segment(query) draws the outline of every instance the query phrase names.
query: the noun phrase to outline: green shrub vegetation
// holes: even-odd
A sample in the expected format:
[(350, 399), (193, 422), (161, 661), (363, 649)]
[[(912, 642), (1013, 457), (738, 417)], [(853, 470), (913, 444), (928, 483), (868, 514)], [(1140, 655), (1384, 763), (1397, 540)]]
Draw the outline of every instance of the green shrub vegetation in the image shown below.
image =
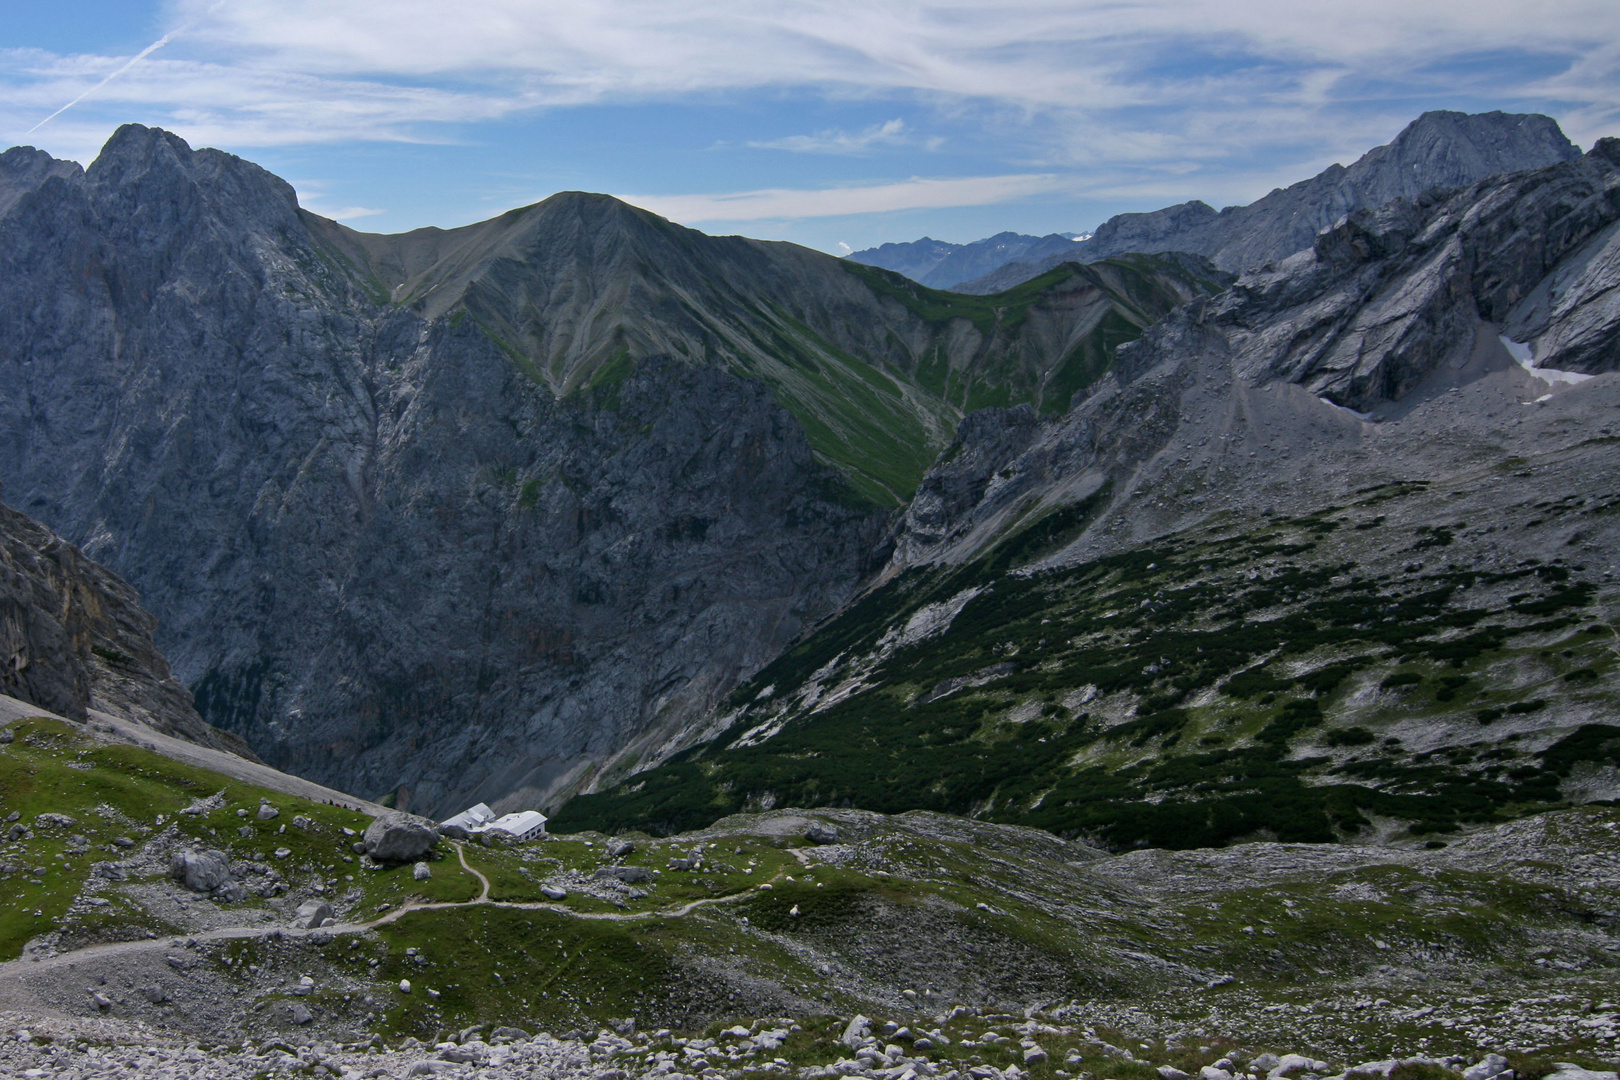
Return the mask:
[[(855, 806), (889, 813), (918, 809), (963, 813), (1095, 838), (1113, 847), (1206, 847), (1258, 836), (1323, 842), (1356, 834), (1375, 817), (1403, 820), (1417, 837), (1561, 804), (1561, 785), (1577, 762), (1620, 763), (1606, 725), (1583, 726), (1536, 755), (1489, 758), (1485, 742), (1439, 755), (1411, 754), (1379, 728), (1413, 714), (1479, 726), (1547, 710), (1554, 692), (1585, 693), (1615, 667), (1613, 658), (1580, 617), (1595, 595), (1567, 566), (1534, 562), (1494, 572), (1442, 566), (1393, 578), (1337, 555), (1328, 538), (1375, 520), (1368, 512), (1425, 490), (1410, 483), (1369, 489), (1356, 504), (1239, 532), (1215, 526), (1165, 538), (1149, 547), (1032, 574), (1027, 566), (1070, 541), (1106, 505), (1108, 493), (1016, 526), (972, 565), (911, 570), (887, 581), (757, 674), (730, 697), (737, 717), (727, 732), (599, 794), (574, 799), (557, 816), (556, 828), (682, 830), (758, 805)], [(898, 632), (919, 610), (955, 597), (961, 608), (945, 632), (897, 646)], [(1539, 649), (1540, 662), (1560, 670), (1530, 690), (1494, 673), (1550, 636), (1561, 643)], [(861, 688), (825, 704), (824, 692), (855, 679)], [(1402, 543), (1396, 534), (1362, 532), (1357, 543)]]

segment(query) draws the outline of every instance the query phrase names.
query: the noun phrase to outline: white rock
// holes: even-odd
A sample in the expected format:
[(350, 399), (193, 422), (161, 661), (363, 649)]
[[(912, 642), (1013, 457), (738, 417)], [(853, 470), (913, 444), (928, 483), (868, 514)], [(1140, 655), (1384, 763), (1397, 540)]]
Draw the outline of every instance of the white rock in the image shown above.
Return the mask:
[(1556, 1071), (1547, 1075), (1543, 1080), (1620, 1080), (1620, 1075), (1612, 1071), (1595, 1071), (1585, 1069), (1573, 1063), (1556, 1062)]
[(407, 994), (411, 992), (411, 984), (408, 979), (401, 979), (398, 985), (399, 991)]
[(1506, 1058), (1498, 1054), (1491, 1053), (1486, 1055), (1481, 1061), (1463, 1071), (1464, 1080), (1490, 1080), (1500, 1074), (1509, 1070), (1509, 1063)]

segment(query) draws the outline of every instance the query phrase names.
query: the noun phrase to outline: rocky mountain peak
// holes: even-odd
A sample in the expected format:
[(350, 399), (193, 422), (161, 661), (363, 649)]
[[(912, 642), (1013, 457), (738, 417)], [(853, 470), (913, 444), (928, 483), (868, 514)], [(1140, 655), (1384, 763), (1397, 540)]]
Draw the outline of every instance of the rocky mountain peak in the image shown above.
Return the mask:
[(291, 185), (249, 161), (213, 148), (193, 150), (184, 139), (168, 131), (129, 123), (116, 130), (85, 174), (91, 199), (104, 222), (126, 222), (145, 244), (171, 244), (191, 234), (202, 221), (213, 220), (221, 226), (223, 236), (238, 237), (251, 234), (301, 234), (296, 193)]
[(84, 172), (76, 162), (57, 160), (47, 153), (32, 147), (18, 146), (0, 153), (0, 215), (4, 215), (17, 200), (53, 177), (76, 179)]
[[(1148, 212), (1117, 215), (1098, 227), (1091, 238), (1078, 246), (1080, 259), (1094, 261), (1128, 252), (1181, 251), (1203, 255), (1223, 269), (1238, 273), (1310, 248), (1317, 233), (1357, 210), (1377, 207), (1395, 198), (1416, 200), (1427, 192), (1465, 187), (1491, 176), (1553, 166), (1582, 156), (1552, 118), (1537, 114), (1430, 112), (1422, 114), (1387, 144), (1368, 151), (1348, 167), (1336, 163), (1312, 178), (1273, 191), (1248, 206), (1229, 206), (1218, 213), (1200, 200)], [(1058, 257), (1012, 263), (959, 287), (967, 293), (985, 293), (1008, 289), (1056, 265)]]

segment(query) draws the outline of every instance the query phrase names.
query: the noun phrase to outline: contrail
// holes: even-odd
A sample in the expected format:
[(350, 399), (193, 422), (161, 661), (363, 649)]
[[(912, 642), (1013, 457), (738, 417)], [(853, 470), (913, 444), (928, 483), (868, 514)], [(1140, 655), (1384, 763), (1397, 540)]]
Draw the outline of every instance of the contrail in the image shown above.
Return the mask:
[(143, 50), (97, 84), (51, 114), (28, 130), (24, 135), (30, 135), (58, 116), (105, 86), (113, 80), (127, 71), (136, 64), (171, 41), (173, 33), (165, 35)]

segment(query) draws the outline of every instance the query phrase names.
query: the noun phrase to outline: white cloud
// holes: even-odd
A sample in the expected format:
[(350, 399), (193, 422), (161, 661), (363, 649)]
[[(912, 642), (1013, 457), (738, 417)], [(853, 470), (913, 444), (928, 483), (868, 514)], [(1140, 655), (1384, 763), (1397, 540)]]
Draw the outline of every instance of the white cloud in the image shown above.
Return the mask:
[(895, 119), (868, 128), (854, 135), (839, 130), (829, 130), (810, 135), (796, 135), (768, 141), (751, 141), (746, 145), (758, 149), (777, 149), (800, 153), (857, 154), (881, 145), (901, 145), (907, 142), (906, 127), (902, 119)]
[[(238, 145), (331, 139), (423, 137), (422, 126), (477, 122), (531, 108), (774, 88), (815, 88), (827, 94), (902, 94), (943, 107), (956, 100), (998, 103), (1020, 110), (1089, 116), (1145, 107), (1217, 116), (1262, 106), (1316, 109), (1332, 100), (1341, 82), (1412, 81), (1413, 72), (1450, 57), (1503, 51), (1567, 59), (1569, 71), (1533, 86), (1504, 77), (1502, 96), (1538, 89), (1611, 120), (1620, 104), (1620, 6), (1606, 0), (1425, 0), (1364, 0), (1355, 4), (1303, 4), (1293, 0), (1138, 0), (1125, 6), (1114, 0), (784, 0), (765, 6), (746, 0), (471, 0), (170, 0), (168, 56), (184, 53), (185, 63), (147, 60), (97, 92), (108, 100), (159, 105), (204, 131), (227, 130)], [(129, 57), (56, 57), (34, 72), (11, 72), (0, 98), (48, 104), (29, 127), (129, 61)], [(845, 153), (895, 136), (878, 131), (852, 135), (830, 132), (778, 140), (780, 148)]]
[(793, 220), (909, 210), (991, 205), (1064, 189), (1070, 182), (1054, 174), (1016, 175), (933, 179), (915, 178), (896, 183), (816, 189), (766, 189), (720, 194), (674, 195), (620, 195), (623, 200), (681, 223)]
[(1284, 0), (772, 0), (366, 0), (165, 0), (167, 45), (143, 59), (0, 49), (0, 128), (13, 140), (88, 91), (91, 97), (43, 126), (53, 152), (89, 160), (117, 117), (162, 124), (194, 142), (237, 148), (362, 141), (454, 142), (478, 137), (476, 126), (533, 111), (600, 103), (784, 99), (803, 94), (928, 114), (926, 140), (900, 119), (861, 130), (836, 128), (750, 144), (805, 155), (858, 155), (882, 149), (934, 149), (947, 131), (952, 150), (980, 155), (969, 170), (1007, 175), (820, 189), (771, 188), (732, 194), (658, 197), (659, 205), (689, 208), (682, 220), (750, 220), (863, 212), (841, 207), (882, 204), (887, 191), (908, 209), (1018, 198), (993, 186), (1017, 177), (1066, 175), (1072, 187), (1144, 201), (1155, 191), (1240, 202), (1388, 139), (1411, 118), (1411, 101), (1449, 102), (1466, 81), (1485, 99), (1553, 112), (1582, 143), (1613, 131), (1620, 114), (1620, 6), (1609, 0), (1364, 0), (1355, 4), (1310, 4)]

